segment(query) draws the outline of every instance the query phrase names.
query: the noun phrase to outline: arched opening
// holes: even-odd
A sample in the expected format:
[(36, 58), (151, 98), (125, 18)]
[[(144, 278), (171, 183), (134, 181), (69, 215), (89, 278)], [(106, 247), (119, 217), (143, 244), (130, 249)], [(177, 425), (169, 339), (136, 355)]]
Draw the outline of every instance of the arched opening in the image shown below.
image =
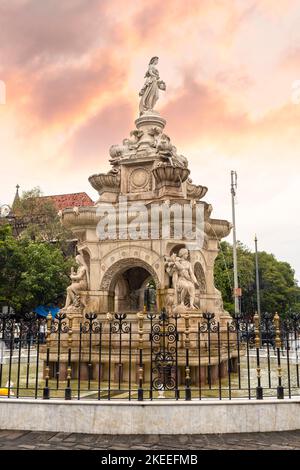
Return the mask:
[(109, 301), (109, 311), (120, 312), (135, 312), (143, 310), (152, 311), (156, 309), (156, 289), (159, 288), (159, 282), (156, 274), (152, 267), (141, 260), (136, 260), (132, 261), (128, 260), (121, 260), (110, 267), (104, 276), (101, 287), (107, 289)]
[(110, 297), (113, 298), (113, 308), (115, 312), (135, 312), (146, 309), (148, 311), (155, 310), (156, 300), (156, 285), (150, 273), (144, 267), (132, 267), (116, 275), (110, 287)]
[(89, 252), (85, 249), (79, 250), (79, 253), (82, 254), (83, 258), (87, 268), (88, 273), (87, 271), (88, 289), (90, 286), (90, 256)]
[(173, 246), (170, 252), (170, 256), (171, 255), (175, 253), (177, 256), (178, 254), (180, 250), (180, 249), (185, 248), (186, 248), (186, 245), (184, 244), (178, 244), (174, 246)]

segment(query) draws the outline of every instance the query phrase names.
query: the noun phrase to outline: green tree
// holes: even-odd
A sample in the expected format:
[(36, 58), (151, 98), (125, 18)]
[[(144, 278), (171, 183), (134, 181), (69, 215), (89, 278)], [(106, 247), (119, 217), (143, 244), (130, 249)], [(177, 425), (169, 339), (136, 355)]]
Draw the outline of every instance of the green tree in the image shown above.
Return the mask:
[[(297, 284), (294, 271), (288, 263), (279, 261), (271, 254), (261, 251), (258, 256), (260, 284), (261, 306), (261, 311), (277, 312), (283, 317), (288, 310), (300, 311), (300, 288)], [(241, 308), (244, 313), (252, 314), (257, 309), (255, 267), (255, 254), (238, 242), (237, 252), (239, 285), (242, 289)], [(226, 242), (221, 242), (220, 247), (220, 251), (215, 264), (215, 283), (217, 288), (221, 291), (224, 302), (224, 306), (230, 313), (234, 313), (233, 290), (233, 259), (232, 246)]]
[(261, 307), (262, 311), (277, 311), (280, 315), (284, 316), (289, 309), (298, 310), (299, 304), (300, 289), (295, 278), (295, 273), (289, 264), (289, 263), (278, 261), (273, 254), (269, 254), (265, 252), (260, 252), (258, 255), (259, 270), (261, 293)]
[(0, 301), (2, 305), (7, 305), (15, 310), (19, 314), (23, 314), (32, 310), (40, 304), (46, 305), (53, 302), (58, 303), (63, 299), (69, 280), (68, 274), (73, 263), (73, 259), (66, 259), (59, 248), (51, 244), (40, 242), (35, 242), (27, 238), (16, 239), (12, 235), (11, 227), (3, 225), (0, 229)]
[(60, 219), (56, 208), (50, 198), (44, 197), (42, 191), (38, 186), (28, 191), (24, 191), (15, 208), (14, 209), (17, 217), (25, 228), (21, 230), (20, 237), (23, 238), (28, 238), (34, 241), (40, 241), (54, 243), (58, 246), (65, 252), (67, 252), (70, 241), (74, 239), (74, 236), (71, 231), (63, 226)]
[[(217, 288), (221, 291), (224, 302), (224, 306), (230, 313), (234, 313), (233, 288), (234, 284), (233, 267), (233, 257), (232, 246), (226, 242), (221, 242), (220, 247), (220, 252), (216, 260), (215, 267), (215, 283)], [(242, 289), (243, 294), (242, 301), (242, 309), (248, 311), (252, 309), (253, 305), (252, 295), (255, 281), (255, 267), (252, 253), (242, 244), (238, 242), (237, 249), (237, 253), (239, 270), (238, 274), (239, 280), (239, 285)]]
[(14, 294), (20, 282), (22, 270), (23, 270), (25, 261), (24, 258), (24, 251), (22, 248), (24, 242), (19, 241), (14, 237), (12, 235), (12, 230), (9, 225), (0, 226), (0, 299), (1, 305), (5, 305), (12, 307), (14, 303), (13, 300)]

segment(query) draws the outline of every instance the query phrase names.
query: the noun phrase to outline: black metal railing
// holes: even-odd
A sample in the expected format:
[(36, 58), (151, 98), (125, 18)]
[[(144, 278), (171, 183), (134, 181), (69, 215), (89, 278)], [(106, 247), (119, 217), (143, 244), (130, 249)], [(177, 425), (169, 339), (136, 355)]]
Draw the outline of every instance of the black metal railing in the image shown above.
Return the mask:
[(169, 314), (164, 309), (159, 313), (151, 312), (104, 314), (87, 313), (80, 322), (80, 318), (60, 312), (54, 320), (50, 316), (44, 319), (31, 314), (18, 321), (7, 315), (0, 316), (0, 396), (8, 398), (60, 399), (73, 400), (140, 400), (171, 399), (175, 400), (234, 399), (238, 398), (257, 399), (272, 397), (280, 399), (298, 396), (300, 391), (299, 377), (300, 315), (291, 314), (282, 322), (277, 314), (263, 314), (261, 318), (255, 315), (252, 323), (239, 315), (229, 319), (218, 319), (213, 313), (205, 313), (200, 317), (192, 312), (180, 314)]

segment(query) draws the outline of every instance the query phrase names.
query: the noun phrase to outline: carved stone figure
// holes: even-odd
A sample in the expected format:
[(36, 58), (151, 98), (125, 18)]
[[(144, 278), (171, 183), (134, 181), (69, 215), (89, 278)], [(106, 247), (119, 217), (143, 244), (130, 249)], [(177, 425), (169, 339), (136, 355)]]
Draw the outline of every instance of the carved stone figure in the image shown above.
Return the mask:
[(109, 150), (110, 156), (111, 157), (109, 161), (110, 161), (110, 163), (114, 165), (118, 163), (122, 157), (124, 152), (126, 151), (126, 147), (123, 145), (112, 145)]
[(80, 253), (75, 259), (78, 265), (78, 269), (75, 273), (74, 268), (71, 269), (71, 273), (70, 277), (72, 281), (71, 285), (67, 289), (67, 296), (65, 304), (64, 309), (65, 310), (72, 306), (76, 308), (80, 307), (80, 302), (79, 295), (80, 291), (87, 290), (88, 288), (89, 280), (88, 269), (83, 257)]
[(179, 252), (177, 257), (175, 253), (168, 258), (166, 270), (172, 277), (172, 286), (178, 295), (179, 299), (179, 303), (183, 306), (185, 306), (187, 295), (189, 296), (188, 307), (192, 309), (198, 308), (194, 305), (195, 299), (195, 285), (198, 285), (198, 283), (192, 268), (190, 261), (188, 261), (189, 252), (186, 248), (182, 248)]
[(134, 138), (134, 140), (128, 140), (129, 147), (130, 149), (134, 149), (137, 148), (137, 145), (142, 137), (144, 133), (144, 131), (136, 129), (130, 132), (130, 136), (133, 136)]
[(156, 145), (158, 156), (164, 161), (168, 161), (173, 167), (173, 151), (172, 153), (173, 148), (169, 136), (168, 137), (165, 133), (161, 134), (157, 142), (157, 147)]
[(188, 168), (188, 162), (186, 158), (182, 155), (178, 155), (176, 147), (172, 145), (170, 137), (162, 132), (157, 140), (157, 144), (156, 146), (157, 152), (162, 161), (166, 161), (170, 163), (173, 167)]
[(118, 165), (121, 159), (129, 156), (130, 152), (136, 150), (139, 142), (144, 132), (136, 129), (130, 132), (130, 136), (133, 136), (133, 139), (125, 138), (121, 144), (112, 145), (109, 150), (110, 156), (111, 157), (109, 161), (113, 165)]
[(139, 108), (140, 114), (141, 115), (148, 111), (152, 111), (159, 97), (159, 90), (165, 90), (166, 88), (165, 82), (160, 80), (159, 73), (156, 67), (158, 61), (158, 57), (152, 57), (149, 63), (148, 69), (145, 75), (146, 79), (144, 85), (139, 94), (141, 96)]
[(176, 267), (176, 262), (180, 262), (180, 258), (175, 254), (177, 253), (173, 253), (170, 257), (165, 257), (165, 269), (167, 273), (168, 273), (172, 280), (172, 287), (173, 287), (175, 291), (177, 291), (178, 271)]
[(153, 127), (148, 130), (148, 134), (154, 138), (154, 139), (162, 133), (162, 130), (158, 127), (155, 126)]
[(187, 158), (182, 155), (179, 155), (178, 156), (176, 147), (173, 146), (173, 165), (176, 167), (187, 168), (188, 166), (188, 162)]

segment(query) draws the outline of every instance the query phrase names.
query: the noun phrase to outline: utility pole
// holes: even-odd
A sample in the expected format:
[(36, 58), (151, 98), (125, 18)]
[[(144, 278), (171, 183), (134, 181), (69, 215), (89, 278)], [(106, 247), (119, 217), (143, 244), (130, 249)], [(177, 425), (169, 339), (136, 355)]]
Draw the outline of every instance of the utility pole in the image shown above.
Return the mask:
[(236, 233), (235, 210), (235, 200), (237, 184), (237, 175), (236, 171), (231, 170), (231, 185), (232, 207), (232, 213), (233, 235), (233, 256), (234, 278), (234, 297), (235, 313), (237, 316), (240, 312), (240, 307), (239, 303), (240, 291), (238, 284), (238, 272), (237, 261), (236, 238)]
[(255, 244), (255, 254), (256, 272), (256, 283), (257, 301), (257, 312), (260, 322), (261, 316), (260, 295), (260, 283), (259, 278), (258, 259), (257, 241), (257, 237), (255, 234), (255, 240), (254, 238)]

